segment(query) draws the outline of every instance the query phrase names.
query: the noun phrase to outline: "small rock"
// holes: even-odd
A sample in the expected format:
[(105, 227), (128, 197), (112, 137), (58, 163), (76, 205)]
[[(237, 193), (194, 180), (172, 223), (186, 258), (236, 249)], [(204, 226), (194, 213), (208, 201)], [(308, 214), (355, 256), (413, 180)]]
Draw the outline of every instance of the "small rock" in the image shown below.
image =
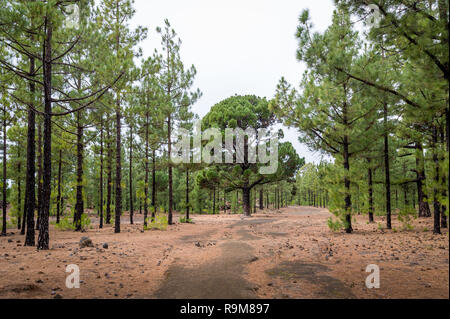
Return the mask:
[(54, 299), (63, 299), (63, 296), (59, 294), (56, 294), (54, 297)]
[(92, 240), (88, 237), (82, 237), (80, 240), (79, 247), (81, 248), (90, 247), (94, 247)]
[(102, 247), (105, 249), (108, 249), (109, 245), (108, 247), (108, 243), (104, 243)]

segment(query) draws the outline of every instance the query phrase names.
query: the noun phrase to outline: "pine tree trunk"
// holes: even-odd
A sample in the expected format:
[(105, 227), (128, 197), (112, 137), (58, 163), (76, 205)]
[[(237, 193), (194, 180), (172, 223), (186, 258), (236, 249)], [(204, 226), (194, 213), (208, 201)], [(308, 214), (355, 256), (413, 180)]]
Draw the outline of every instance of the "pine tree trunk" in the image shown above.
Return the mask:
[(215, 215), (216, 211), (216, 188), (214, 185), (213, 192), (213, 215)]
[[(446, 228), (448, 227), (447, 222), (446, 209), (447, 209), (445, 205), (441, 205), (441, 230), (442, 228)], [(445, 186), (447, 185), (446, 176), (445, 174), (442, 174), (441, 180), (442, 186), (442, 190), (441, 194), (442, 198), (447, 198), (447, 192), (448, 190)], [(442, 125), (440, 129), (441, 140), (442, 146), (446, 145), (445, 140), (444, 128)], [(447, 146), (446, 148), (447, 154), (449, 150)]]
[(100, 214), (99, 219), (99, 228), (102, 229), (103, 227), (103, 176), (103, 151), (104, 153), (103, 146), (103, 116), (101, 117), (100, 132), (100, 175), (99, 179), (100, 179), (99, 183), (100, 181), (99, 189), (100, 187), (99, 202), (99, 210)]
[(152, 159), (152, 205), (153, 209), (152, 214), (152, 222), (154, 222), (156, 215), (156, 150), (153, 150)]
[(40, 218), (42, 211), (42, 204), (43, 198), (42, 200), (43, 191), (42, 176), (43, 172), (42, 161), (42, 128), (41, 123), (38, 123), (38, 150), (37, 154), (38, 176), (38, 183), (37, 204), (37, 215), (36, 230), (39, 230)]
[[(23, 216), (21, 228), (20, 234), (23, 235), (25, 235), (26, 228), (27, 222), (27, 195), (26, 186), (25, 188), (24, 204), (23, 211)], [(34, 230), (34, 224), (33, 226), (33, 232)]]
[(246, 187), (245, 186), (242, 190), (243, 196), (243, 203), (244, 215), (249, 217), (250, 215), (251, 217), (250, 208), (250, 188)]
[(391, 192), (390, 171), (389, 148), (389, 140), (387, 128), (388, 113), (387, 109), (387, 105), (388, 104), (384, 103), (384, 153), (385, 175), (385, 179), (386, 201), (386, 209), (387, 225), (387, 229), (392, 229), (391, 220)]
[(120, 233), (120, 220), (122, 212), (122, 196), (121, 181), (122, 183), (121, 174), (121, 146), (122, 148), (121, 141), (121, 117), (120, 102), (117, 98), (116, 105), (116, 160), (115, 193), (115, 224), (114, 233)]
[(83, 129), (81, 125), (81, 115), (79, 110), (77, 113), (77, 176), (76, 197), (76, 201), (74, 219), (75, 231), (82, 231), (81, 219), (82, 221), (82, 215), (84, 211), (83, 190)]
[(133, 139), (132, 126), (130, 126), (130, 151), (129, 149), (130, 154), (129, 173), (129, 183), (130, 191), (129, 189), (130, 205), (130, 224), (133, 224), (134, 204), (133, 206), (133, 184), (132, 167), (133, 153), (132, 142), (133, 144)]
[(431, 213), (429, 205), (427, 196), (423, 190), (423, 181), (426, 180), (424, 164), (423, 148), (421, 143), (416, 142), (416, 167), (417, 183), (416, 181), (418, 197), (419, 211), (419, 217), (431, 217)]
[(147, 111), (146, 115), (146, 119), (145, 138), (145, 167), (144, 188), (144, 227), (148, 226), (147, 225), (148, 211), (148, 191), (149, 187), (148, 183), (149, 175), (149, 162), (148, 164), (149, 158), (149, 114)]
[(107, 149), (108, 147), (107, 155), (108, 159), (107, 166), (107, 194), (106, 213), (106, 224), (111, 224), (111, 211), (112, 189), (112, 148), (111, 141), (110, 128), (108, 125), (107, 134)]
[(43, 151), (44, 155), (43, 160), (43, 184), (42, 207), (39, 226), (38, 249), (41, 250), (49, 250), (49, 217), (51, 188), (51, 149), (51, 127), (52, 97), (52, 30), (52, 25), (46, 16), (46, 23), (47, 33), (45, 38), (44, 51), (44, 102), (44, 147)]
[(253, 204), (254, 208), (253, 211), (256, 215), (257, 209), (257, 204), (256, 206), (257, 198), (257, 192), (255, 188), (254, 193), (253, 197), (254, 196), (253, 202), (254, 206)]
[(172, 221), (173, 215), (172, 217), (173, 197), (173, 178), (172, 174), (171, 155), (171, 135), (172, 129), (171, 124), (171, 117), (169, 114), (168, 121), (168, 197), (169, 195), (168, 202), (168, 224), (172, 226)]
[(21, 209), (21, 204), (22, 206), (21, 199), (21, 161), (20, 156), (21, 158), (21, 151), (20, 153), (21, 147), (20, 142), (18, 145), (18, 165), (17, 169), (18, 173), (18, 217), (17, 229), (20, 230), (21, 228), (21, 214), (22, 216)]
[[(35, 200), (35, 128), (36, 124), (34, 111), (30, 106), (28, 109), (27, 145), (27, 159), (25, 192), (24, 207), (24, 214), (22, 224), (21, 234), (24, 235), (26, 225), (26, 236), (24, 246), (35, 246), (35, 227), (34, 222)], [(35, 77), (35, 61), (34, 57), (30, 57), (30, 76)], [(30, 95), (34, 98), (35, 91), (35, 83), (31, 80), (29, 83)], [(34, 106), (34, 99), (30, 102)]]
[(345, 229), (346, 233), (352, 233), (353, 229), (352, 230), (351, 211), (352, 205), (351, 201), (350, 184), (349, 173), (350, 175), (349, 153), (349, 149), (348, 136), (344, 136), (344, 165), (345, 175), (344, 179), (345, 189), (345, 210), (346, 214), (345, 219), (346, 220), (345, 225)]
[(189, 196), (189, 169), (187, 166), (186, 171), (186, 222), (188, 222), (190, 217), (189, 216), (190, 209)]
[(226, 191), (224, 188), (224, 214), (228, 213), (227, 212), (226, 197)]
[(264, 192), (262, 187), (259, 191), (259, 209), (262, 210), (264, 209), (264, 202), (263, 204)]
[(59, 154), (58, 173), (58, 186), (57, 205), (57, 210), (56, 223), (59, 224), (60, 222), (60, 218), (61, 212), (60, 214), (61, 208), (61, 184), (62, 166), (62, 149), (60, 149)]
[(3, 109), (3, 166), (3, 173), (2, 180), (3, 178), (2, 184), (3, 182), (2, 189), (2, 203), (3, 219), (2, 232), (2, 236), (6, 236), (7, 230), (7, 192), (7, 139), (6, 134), (7, 130), (6, 128), (7, 124), (6, 117), (6, 107), (4, 104)]
[(369, 166), (368, 171), (368, 180), (369, 200), (369, 209), (368, 214), (369, 212), (369, 222), (372, 223), (374, 222), (374, 218), (373, 195), (373, 171), (371, 167), (370, 168), (371, 162), (369, 159), (368, 161)]
[(435, 169), (435, 173), (433, 189), (433, 195), (434, 217), (434, 227), (433, 234), (441, 234), (441, 230), (440, 226), (441, 220), (440, 215), (441, 211), (441, 207), (440, 203), (438, 199), (439, 192), (438, 187), (440, 179), (438, 151), (437, 149), (438, 147), (437, 143), (438, 141), (437, 132), (437, 128), (438, 127), (434, 126), (433, 131), (433, 141), (432, 145), (433, 159)]

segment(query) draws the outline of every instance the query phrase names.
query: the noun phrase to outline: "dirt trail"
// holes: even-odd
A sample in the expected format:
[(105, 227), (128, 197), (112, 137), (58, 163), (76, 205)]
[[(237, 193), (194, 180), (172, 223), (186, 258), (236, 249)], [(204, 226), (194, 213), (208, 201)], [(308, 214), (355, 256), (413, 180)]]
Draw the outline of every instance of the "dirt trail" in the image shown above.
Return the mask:
[[(23, 237), (12, 229), (7, 237), (0, 238), (0, 298), (155, 298), (335, 298), (449, 298), (449, 251), (448, 232), (440, 236), (432, 235), (432, 219), (420, 219), (413, 221), (414, 230), (404, 229), (401, 223), (394, 217), (392, 232), (378, 227), (385, 223), (383, 217), (376, 217), (377, 224), (367, 224), (367, 216), (355, 216), (354, 233), (350, 235), (341, 232), (333, 233), (327, 228), (328, 211), (309, 207), (291, 207), (277, 211), (262, 211), (250, 218), (243, 218), (239, 215), (192, 215), (195, 224), (176, 224), (163, 231), (143, 231), (140, 216), (136, 216), (137, 225), (128, 225), (128, 215), (121, 217), (124, 222), (121, 234), (114, 234), (111, 224), (100, 230), (95, 225), (85, 233), (57, 231), (52, 225), (50, 230), (51, 250), (38, 252), (34, 247), (23, 247)], [(369, 263), (379, 265), (381, 273), (381, 288), (369, 290), (365, 285), (366, 267)], [(65, 288), (66, 265), (77, 264), (80, 269), (81, 289)], [(91, 237), (95, 247), (79, 249), (79, 241), (82, 236)]]
[[(169, 267), (166, 277), (161, 286), (156, 292), (154, 297), (159, 298), (170, 298), (183, 299), (187, 298), (196, 299), (236, 299), (257, 298), (255, 291), (255, 286), (244, 279), (243, 275), (246, 271), (246, 266), (257, 258), (253, 254), (254, 248), (246, 242), (259, 238), (253, 235), (245, 226), (261, 224), (274, 221), (265, 219), (247, 219), (229, 226), (227, 228), (233, 231), (227, 234), (230, 238), (230, 234), (235, 235), (236, 239), (225, 239), (217, 248), (220, 249), (220, 255), (212, 260), (208, 260), (196, 265), (187, 267), (179, 264), (175, 264)], [(211, 232), (201, 234), (203, 238), (210, 236)]]

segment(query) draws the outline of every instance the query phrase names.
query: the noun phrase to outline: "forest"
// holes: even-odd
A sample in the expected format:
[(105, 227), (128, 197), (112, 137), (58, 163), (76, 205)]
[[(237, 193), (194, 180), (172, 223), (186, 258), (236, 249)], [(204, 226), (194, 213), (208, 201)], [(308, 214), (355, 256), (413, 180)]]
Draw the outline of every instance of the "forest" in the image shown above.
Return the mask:
[[(202, 90), (196, 86), (196, 66), (184, 64), (180, 51), (183, 43), (168, 19), (156, 29), (162, 47), (145, 57), (141, 45), (152, 26), (129, 27), (135, 13), (133, 0), (78, 0), (6, 1), (0, 6), (0, 77), (1, 235), (6, 238), (10, 236), (39, 251), (53, 251), (53, 240), (69, 233), (83, 233), (95, 240), (95, 232), (108, 235), (112, 242), (131, 229), (149, 236), (158, 232), (172, 232), (184, 225), (193, 231), (203, 224), (196, 219), (235, 216), (245, 218), (288, 211), (294, 207), (309, 207), (314, 211), (328, 212), (319, 222), (326, 227), (322, 236), (335, 233), (357, 237), (361, 227), (373, 227), (378, 236), (403, 236), (409, 232), (432, 234), (430, 241), (446, 245), (447, 271), (440, 271), (448, 288), (449, 91), (449, 45), (448, 40), (449, 4), (447, 0), (374, 0), (375, 11), (359, 0), (335, 0), (332, 21), (324, 32), (316, 32), (309, 10), (305, 9), (299, 15), (295, 36), (298, 44), (295, 58), (307, 68), (293, 84), (282, 76), (272, 96), (234, 95), (216, 103), (202, 119), (191, 108), (202, 97)], [(196, 122), (201, 122), (201, 129), (218, 128), (221, 134), (213, 138), (225, 138), (225, 128), (266, 129), (281, 141), (277, 145), (278, 167), (274, 174), (261, 174), (262, 164), (253, 162), (247, 154), (243, 163), (195, 162), (177, 164), (171, 160), (180, 129), (187, 130), (192, 141)], [(323, 156), (320, 162), (308, 162), (285, 137), (279, 126), (296, 129), (300, 143)], [(201, 156), (226, 157), (226, 151), (204, 150)], [(244, 142), (246, 153), (253, 142), (246, 135)], [(417, 222), (431, 225), (419, 232)], [(268, 142), (256, 136), (258, 148)]]

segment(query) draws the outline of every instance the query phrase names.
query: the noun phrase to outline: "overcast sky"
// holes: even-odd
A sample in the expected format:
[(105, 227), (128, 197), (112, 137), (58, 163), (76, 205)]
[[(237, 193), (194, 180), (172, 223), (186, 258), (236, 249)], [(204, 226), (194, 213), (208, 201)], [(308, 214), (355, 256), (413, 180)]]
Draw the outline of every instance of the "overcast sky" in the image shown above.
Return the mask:
[[(193, 111), (201, 117), (205, 115), (213, 105), (230, 96), (252, 94), (270, 99), (274, 96), (276, 86), (282, 75), (291, 83), (298, 86), (305, 67), (296, 60), (297, 41), (295, 35), (299, 15), (303, 9), (309, 8), (311, 17), (316, 30), (323, 31), (331, 24), (331, 18), (334, 7), (332, 0), (183, 0), (167, 0), (163, 1), (145, 0), (135, 0), (136, 13), (131, 26), (141, 25), (149, 28), (148, 39), (141, 44), (145, 56), (151, 55), (155, 48), (160, 49), (160, 39), (155, 30), (157, 26), (163, 26), (165, 17), (169, 20), (172, 26), (182, 40), (181, 57), (186, 66), (194, 64), (197, 70), (197, 76), (195, 80), (195, 88), (199, 87), (203, 94), (202, 98), (193, 106)], [(321, 158), (321, 154), (311, 152), (297, 141), (297, 131), (284, 128), (286, 140), (292, 142), (301, 157), (305, 157), (308, 162), (318, 162)]]

